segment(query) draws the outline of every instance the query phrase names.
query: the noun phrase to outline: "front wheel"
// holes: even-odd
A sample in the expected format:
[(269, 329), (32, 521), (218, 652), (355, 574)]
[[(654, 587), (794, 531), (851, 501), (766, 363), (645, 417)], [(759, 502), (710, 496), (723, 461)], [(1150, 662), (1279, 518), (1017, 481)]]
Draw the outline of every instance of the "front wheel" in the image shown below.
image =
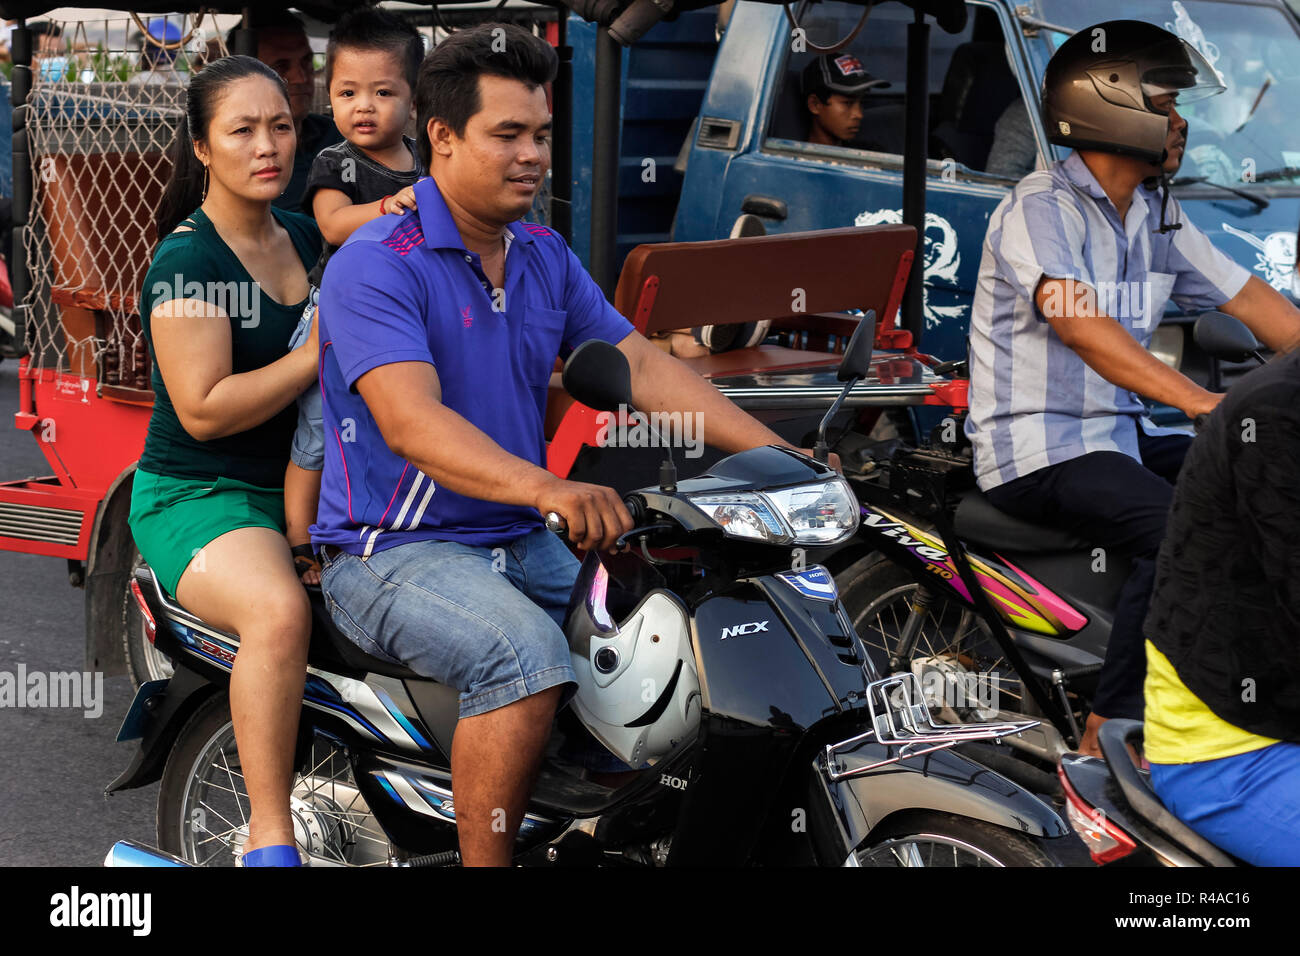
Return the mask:
[[(934, 591), (923, 611), (915, 603), (918, 588), (915, 579), (902, 567), (875, 554), (862, 558), (835, 575), (841, 601), (857, 633), (881, 675), (891, 674), (890, 659), (900, 652), (904, 629), (912, 615), (920, 615), (917, 639), (898, 669), (916, 673), (919, 679), (926, 670), (943, 679), (928, 682), (926, 699), (939, 718), (950, 722), (989, 718), (987, 711), (1026, 712), (1026, 700), (1022, 682), (993, 637), (991, 630), (977, 613)], [(936, 699), (929, 699), (934, 688), (946, 691)]]
[(869, 836), (848, 861), (848, 865), (879, 867), (1042, 867), (1059, 865), (1044, 848), (1043, 841), (987, 822), (933, 812), (904, 815), (893, 822), (888, 821)]

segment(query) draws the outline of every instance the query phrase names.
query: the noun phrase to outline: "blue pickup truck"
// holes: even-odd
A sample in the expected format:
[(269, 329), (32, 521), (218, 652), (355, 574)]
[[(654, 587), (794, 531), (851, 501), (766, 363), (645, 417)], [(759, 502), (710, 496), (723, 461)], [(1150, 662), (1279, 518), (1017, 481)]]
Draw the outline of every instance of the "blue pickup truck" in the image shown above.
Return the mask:
[[(1223, 77), (1227, 93), (1180, 108), (1190, 123), (1189, 149), (1173, 190), (1190, 218), (1225, 252), (1283, 292), (1292, 295), (1300, 205), (1300, 129), (1291, 119), (1300, 95), (1300, 36), (1295, 15), (1279, 0), (1033, 0), (969, 0), (965, 28), (956, 35), (932, 28), (929, 59), (930, 125), (924, 272), (925, 280), (923, 350), (944, 359), (963, 357), (982, 244), (990, 213), (1021, 176), (1067, 154), (1048, 143), (1037, 111), (1042, 72), (1053, 51), (1072, 31), (1108, 19), (1141, 18), (1175, 32), (1201, 51)], [(781, 6), (738, 0), (723, 26), (713, 10), (692, 12), (655, 27), (625, 59), (618, 258), (639, 242), (712, 239), (729, 236), (742, 216), (754, 216), (772, 233), (901, 221), (907, 6), (888, 2), (872, 9), (865, 25), (842, 52), (855, 56), (869, 72), (891, 84), (868, 92), (858, 141), (842, 147), (811, 144), (799, 86), (800, 72), (816, 52), (851, 33), (863, 8), (835, 1), (792, 6), (796, 31)], [(1208, 371), (1190, 344), (1189, 317), (1169, 314), (1152, 343), (1153, 352), (1202, 381)], [(571, 19), (570, 37), (575, 49), (575, 87), (595, 28)], [(575, 135), (574, 223), (583, 223), (583, 138)], [(574, 235), (575, 248), (584, 253), (586, 236)], [(826, 263), (826, 269), (853, 268), (853, 263)], [(581, 130), (583, 103), (574, 109)]]

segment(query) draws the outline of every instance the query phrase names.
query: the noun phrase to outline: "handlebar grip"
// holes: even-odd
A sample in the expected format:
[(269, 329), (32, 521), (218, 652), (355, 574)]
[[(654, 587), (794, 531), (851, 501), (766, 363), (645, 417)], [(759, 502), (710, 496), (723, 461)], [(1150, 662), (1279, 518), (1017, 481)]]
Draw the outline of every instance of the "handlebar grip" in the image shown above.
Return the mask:
[(567, 521), (562, 516), (552, 510), (545, 515), (545, 525), (548, 530), (559, 535), (567, 535), (568, 531)]

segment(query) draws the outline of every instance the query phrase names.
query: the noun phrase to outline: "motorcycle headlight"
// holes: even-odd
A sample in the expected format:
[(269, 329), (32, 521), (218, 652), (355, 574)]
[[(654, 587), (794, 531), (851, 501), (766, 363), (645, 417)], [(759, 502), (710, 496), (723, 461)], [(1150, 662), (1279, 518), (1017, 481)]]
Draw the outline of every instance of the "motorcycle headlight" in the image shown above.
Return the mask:
[(691, 495), (690, 501), (713, 520), (728, 536), (774, 544), (825, 545), (838, 543), (854, 533), (859, 525), (859, 511), (856, 500), (843, 479), (837, 479), (762, 492)]
[(846, 539), (857, 530), (860, 518), (856, 498), (844, 480), (836, 478), (822, 483), (796, 486), (765, 492), (766, 497), (770, 500), (791, 528), (795, 543), (817, 545), (832, 544)]
[(733, 494), (711, 494), (690, 496), (691, 502), (713, 520), (728, 536), (777, 544), (788, 543), (792, 537), (769, 503), (756, 493), (737, 493)]

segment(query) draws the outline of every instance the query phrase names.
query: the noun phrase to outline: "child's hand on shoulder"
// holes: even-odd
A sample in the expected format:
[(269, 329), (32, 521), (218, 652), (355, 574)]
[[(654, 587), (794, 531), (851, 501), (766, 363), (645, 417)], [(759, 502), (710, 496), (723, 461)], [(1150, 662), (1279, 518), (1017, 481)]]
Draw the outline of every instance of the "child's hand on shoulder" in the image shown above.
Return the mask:
[(397, 213), (402, 214), (408, 211), (416, 209), (416, 201), (413, 186), (407, 186), (389, 198), (385, 204), (385, 211), (389, 213)]

